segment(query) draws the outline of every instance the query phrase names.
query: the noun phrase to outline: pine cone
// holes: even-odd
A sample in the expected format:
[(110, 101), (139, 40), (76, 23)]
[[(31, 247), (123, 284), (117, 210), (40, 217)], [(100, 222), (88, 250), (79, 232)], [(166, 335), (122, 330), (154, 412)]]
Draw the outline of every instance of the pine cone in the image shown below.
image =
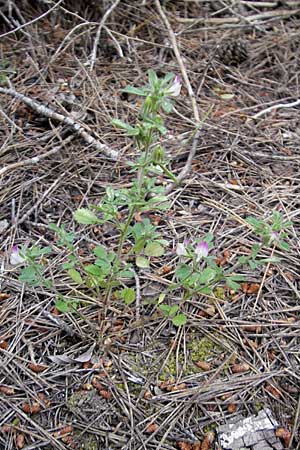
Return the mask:
[(248, 55), (247, 47), (245, 42), (241, 40), (237, 39), (238, 40), (232, 40), (224, 41), (220, 46), (217, 53), (220, 61), (226, 65), (238, 65), (247, 59)]

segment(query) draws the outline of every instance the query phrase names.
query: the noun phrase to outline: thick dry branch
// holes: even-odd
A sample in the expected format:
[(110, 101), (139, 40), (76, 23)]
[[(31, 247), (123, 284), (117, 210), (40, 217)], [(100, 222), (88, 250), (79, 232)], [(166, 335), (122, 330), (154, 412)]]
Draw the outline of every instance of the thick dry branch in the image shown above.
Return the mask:
[[(188, 76), (187, 71), (184, 64), (180, 53), (175, 34), (167, 17), (163, 9), (160, 4), (160, 0), (155, 0), (156, 5), (160, 16), (166, 27), (172, 47), (181, 71), (182, 76), (186, 86), (191, 102), (193, 113), (194, 118), (196, 123), (200, 126), (200, 116), (194, 92)], [(177, 177), (178, 182), (180, 182), (185, 178), (186, 178), (190, 171), (191, 170), (192, 162), (196, 152), (198, 141), (200, 133), (199, 129), (197, 129), (193, 139), (193, 141), (189, 155), (186, 163), (184, 167)], [(172, 183), (166, 187), (166, 193), (170, 193), (176, 185)]]
[(0, 87), (0, 93), (10, 95), (20, 100), (36, 112), (41, 115), (62, 123), (69, 126), (73, 131), (81, 136), (85, 141), (110, 158), (114, 160), (118, 159), (118, 152), (110, 148), (106, 145), (101, 143), (95, 138), (91, 135), (91, 131), (88, 133), (81, 125), (71, 118), (63, 115), (54, 111), (50, 108), (18, 92), (11, 88), (4, 88)]
[[(31, 165), (37, 164), (43, 159), (53, 155), (53, 154), (57, 153), (61, 150), (62, 146), (62, 145), (57, 145), (59, 146), (56, 146), (52, 149), (40, 155), (10, 164), (2, 168), (0, 168), (0, 176), (1, 176), (14, 170), (20, 168), (25, 167)], [(63, 145), (64, 145), (74, 139), (74, 136), (69, 136), (63, 143)]]
[(92, 71), (95, 63), (97, 54), (97, 50), (99, 43), (101, 32), (108, 18), (113, 11), (117, 6), (119, 4), (120, 0), (115, 0), (115, 1), (111, 6), (105, 13), (102, 18), (98, 27), (91, 55), (90, 68), (91, 72)]
[(243, 18), (236, 17), (212, 18), (198, 17), (200, 18), (186, 18), (176, 17), (176, 21), (182, 23), (195, 25), (200, 23), (206, 25), (214, 25), (235, 24), (239, 24), (244, 20), (251, 25), (255, 25), (258, 21), (262, 21), (275, 18), (280, 19), (287, 18), (300, 13), (300, 9), (296, 9), (294, 10), (285, 10), (271, 11), (267, 11), (257, 14), (246, 16)]
[(300, 103), (300, 99), (290, 103), (280, 103), (269, 107), (252, 116), (252, 119), (256, 119), (264, 115), (277, 109), (284, 108), (288, 108), (298, 106)]

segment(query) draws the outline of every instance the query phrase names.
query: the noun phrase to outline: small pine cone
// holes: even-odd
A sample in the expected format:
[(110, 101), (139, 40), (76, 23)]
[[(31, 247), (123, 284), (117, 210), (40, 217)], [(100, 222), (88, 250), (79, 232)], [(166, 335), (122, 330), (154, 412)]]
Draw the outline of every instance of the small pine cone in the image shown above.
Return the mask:
[(238, 65), (247, 59), (248, 55), (246, 43), (243, 41), (238, 39), (236, 40), (228, 40), (223, 42), (220, 46), (217, 53), (220, 61), (226, 65)]

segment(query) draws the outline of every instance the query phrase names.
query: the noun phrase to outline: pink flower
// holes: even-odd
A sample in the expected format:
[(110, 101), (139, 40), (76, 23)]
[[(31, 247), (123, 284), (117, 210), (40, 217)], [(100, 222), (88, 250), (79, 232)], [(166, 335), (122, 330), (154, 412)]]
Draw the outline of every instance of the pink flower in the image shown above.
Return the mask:
[(186, 247), (184, 243), (178, 243), (176, 249), (176, 254), (179, 256), (187, 256), (187, 254)]
[(10, 259), (10, 264), (13, 265), (17, 265), (22, 263), (25, 261), (23, 257), (20, 255), (18, 246), (16, 245), (14, 245), (11, 250)]
[(275, 231), (274, 230), (271, 234), (270, 238), (270, 242), (277, 241), (279, 238), (279, 233)]
[(179, 96), (181, 90), (182, 82), (181, 84), (181, 79), (179, 75), (176, 75), (173, 82), (171, 86), (169, 87), (167, 92), (169, 96), (175, 97)]
[(203, 258), (207, 257), (208, 255), (209, 250), (208, 243), (205, 241), (203, 241), (198, 244), (197, 244), (195, 248), (195, 252), (197, 256), (196, 258), (196, 262), (198, 262)]

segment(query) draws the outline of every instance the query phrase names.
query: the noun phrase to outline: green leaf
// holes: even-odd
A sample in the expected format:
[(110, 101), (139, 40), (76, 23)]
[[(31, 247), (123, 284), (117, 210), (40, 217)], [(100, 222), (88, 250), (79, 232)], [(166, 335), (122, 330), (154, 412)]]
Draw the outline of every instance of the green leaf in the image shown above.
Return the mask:
[(76, 310), (78, 307), (78, 300), (72, 300), (63, 298), (65, 297), (60, 296), (55, 302), (55, 306), (60, 312), (64, 313), (73, 312), (75, 308)]
[(246, 220), (247, 223), (255, 227), (261, 227), (261, 225), (265, 225), (264, 224), (262, 220), (255, 219), (257, 218), (250, 216), (252, 217), (247, 217)]
[(105, 259), (107, 256), (107, 252), (104, 246), (100, 245), (98, 245), (98, 246), (94, 248), (93, 253), (99, 258)]
[(134, 289), (132, 288), (125, 288), (120, 291), (121, 299), (122, 297), (125, 302), (126, 305), (128, 305), (134, 302), (136, 298), (136, 294)]
[(111, 121), (112, 125), (113, 125), (117, 127), (125, 130), (128, 131), (132, 128), (133, 128), (132, 126), (123, 121), (119, 119), (114, 119)]
[(172, 318), (172, 321), (173, 325), (178, 327), (181, 326), (185, 325), (187, 321), (187, 316), (185, 314), (181, 313)]
[(150, 262), (149, 262), (148, 258), (147, 258), (143, 256), (137, 256), (136, 259), (136, 263), (137, 267), (142, 268), (148, 268), (150, 266)]
[(225, 93), (226, 94), (222, 94), (221, 93), (220, 98), (225, 100), (229, 100), (233, 98), (234, 98), (235, 94)]
[(78, 223), (88, 225), (96, 224), (101, 222), (98, 218), (93, 212), (88, 209), (84, 208), (80, 208), (75, 211), (74, 216), (75, 219)]
[(160, 306), (159, 304), (159, 309), (163, 312), (165, 316), (169, 316), (169, 312), (171, 308), (170, 306), (165, 304), (161, 304)]
[(256, 269), (258, 264), (257, 263), (255, 260), (251, 260), (251, 258), (248, 262), (249, 265), (251, 269)]
[(69, 303), (62, 299), (59, 299), (55, 301), (55, 306), (59, 312), (66, 313), (70, 311), (70, 308)]
[(177, 270), (176, 268), (175, 274), (178, 280), (181, 281), (182, 281), (188, 278), (192, 273), (192, 268), (188, 265), (181, 265)]
[(161, 293), (158, 298), (157, 303), (158, 305), (162, 303), (164, 300), (166, 296), (166, 293)]
[(175, 315), (179, 309), (179, 305), (172, 305), (169, 310), (169, 316), (171, 317)]
[(207, 284), (214, 280), (214, 279), (216, 275), (216, 271), (210, 268), (205, 268), (201, 273), (198, 280), (200, 282), (198, 283)]
[(155, 241), (154, 242), (150, 242), (145, 248), (145, 255), (147, 256), (151, 256), (158, 257), (164, 255), (165, 251), (162, 245)]
[(283, 250), (288, 251), (290, 250), (290, 247), (288, 243), (284, 241), (279, 241), (278, 243), (279, 247)]
[(202, 240), (208, 243), (208, 244), (212, 243), (214, 239), (214, 235), (212, 233), (208, 233), (204, 235)]
[(280, 263), (281, 261), (281, 259), (277, 257), (271, 257), (267, 258), (264, 258), (259, 260), (258, 262), (263, 264), (268, 263)]
[(21, 268), (21, 272), (18, 278), (19, 281), (29, 284), (31, 286), (35, 286), (39, 284), (40, 284), (40, 280), (36, 271), (33, 266), (29, 266), (22, 269)]
[(132, 127), (127, 131), (127, 135), (130, 136), (138, 136), (140, 134), (140, 130), (137, 128)]
[(242, 256), (238, 258), (238, 263), (241, 264), (246, 264), (248, 262), (249, 258), (250, 257)]
[(165, 85), (169, 83), (175, 76), (173, 72), (168, 72), (165, 76), (162, 81), (162, 84)]
[(165, 99), (162, 101), (162, 105), (161, 105), (164, 111), (169, 114), (173, 109), (173, 105), (171, 101), (167, 99)]
[(110, 273), (111, 269), (111, 265), (109, 261), (101, 259), (96, 259), (95, 264), (96, 266), (100, 267), (103, 273), (104, 274), (106, 275)]
[(133, 94), (141, 96), (147, 96), (147, 92), (142, 88), (137, 88), (132, 86), (128, 86), (122, 91), (131, 94)]
[(209, 295), (211, 295), (212, 291), (212, 289), (206, 286), (207, 287), (204, 287), (200, 289), (199, 289), (196, 291), (202, 294)]
[(74, 267), (74, 263), (72, 262), (67, 262), (69, 263), (64, 263), (62, 264), (62, 268), (65, 270), (72, 269)]
[(96, 265), (91, 264), (84, 267), (84, 268), (87, 273), (94, 276), (99, 276), (103, 275), (103, 270), (102, 272), (101, 268)]
[(74, 282), (78, 284), (82, 284), (83, 282), (82, 278), (79, 272), (73, 268), (72, 268), (67, 271), (67, 272), (70, 277)]
[(134, 277), (134, 273), (132, 271), (128, 270), (121, 270), (118, 274), (119, 277), (122, 278), (132, 278)]
[(154, 70), (150, 69), (148, 71), (148, 78), (151, 86), (154, 87), (155, 87), (158, 81), (158, 78)]
[(245, 276), (240, 274), (235, 274), (237, 275), (230, 275), (230, 279), (234, 281), (245, 281)]
[(226, 279), (226, 284), (230, 289), (234, 290), (238, 290), (240, 287), (240, 285), (234, 281), (229, 277), (227, 278)]

